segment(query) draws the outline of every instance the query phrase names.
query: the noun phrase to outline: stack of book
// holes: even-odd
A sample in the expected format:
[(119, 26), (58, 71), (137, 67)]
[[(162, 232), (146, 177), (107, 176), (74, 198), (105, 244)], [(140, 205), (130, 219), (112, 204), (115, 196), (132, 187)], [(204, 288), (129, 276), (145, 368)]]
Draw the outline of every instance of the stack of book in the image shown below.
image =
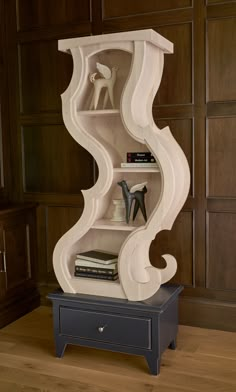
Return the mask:
[(134, 167), (149, 168), (151, 167), (156, 168), (158, 167), (154, 156), (153, 156), (151, 152), (127, 152), (127, 162), (123, 162), (121, 163), (121, 167)]
[(118, 259), (118, 255), (99, 250), (91, 250), (89, 251), (83, 252), (76, 255), (75, 266), (75, 270), (74, 275), (77, 277), (81, 277), (97, 279), (110, 280), (114, 281), (118, 279), (118, 264), (117, 266)]

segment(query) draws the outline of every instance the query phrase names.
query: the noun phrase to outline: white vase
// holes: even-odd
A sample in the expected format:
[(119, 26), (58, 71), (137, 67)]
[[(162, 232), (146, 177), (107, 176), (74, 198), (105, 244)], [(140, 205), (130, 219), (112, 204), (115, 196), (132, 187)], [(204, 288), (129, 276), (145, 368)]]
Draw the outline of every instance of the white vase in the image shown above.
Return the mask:
[(125, 221), (125, 203), (123, 199), (113, 199), (112, 202), (114, 206), (113, 215), (111, 218), (111, 221), (121, 221), (119, 222)]

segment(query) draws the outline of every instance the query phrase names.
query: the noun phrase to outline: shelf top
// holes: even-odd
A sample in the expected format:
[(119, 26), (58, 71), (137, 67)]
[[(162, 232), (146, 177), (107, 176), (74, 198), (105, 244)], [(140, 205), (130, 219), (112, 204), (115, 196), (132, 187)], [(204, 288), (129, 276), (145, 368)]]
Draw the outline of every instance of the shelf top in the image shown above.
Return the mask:
[(83, 116), (89, 116), (87, 117), (94, 116), (116, 116), (120, 114), (120, 111), (117, 109), (106, 109), (102, 110), (82, 110), (78, 111), (78, 115)]
[(128, 172), (143, 173), (147, 172), (154, 173), (159, 173), (160, 175), (160, 170), (157, 166), (157, 168), (153, 167), (124, 167), (122, 168), (114, 168), (114, 172), (122, 172), (126, 173)]
[(140, 227), (145, 225), (145, 221), (144, 223), (137, 221), (127, 224), (125, 223), (127, 222), (118, 222), (112, 221), (108, 219), (100, 219), (93, 224), (92, 229), (112, 230), (123, 231), (132, 231)]
[(173, 43), (168, 40), (153, 30), (151, 29), (143, 29), (145, 30), (140, 30), (124, 32), (119, 33), (105, 34), (94, 36), (88, 36), (84, 37), (67, 39), (59, 41), (58, 47), (60, 51), (68, 52), (71, 49), (76, 47), (85, 46), (104, 43), (108, 42), (131, 41), (146, 41), (151, 43), (161, 49), (166, 53), (173, 53)]

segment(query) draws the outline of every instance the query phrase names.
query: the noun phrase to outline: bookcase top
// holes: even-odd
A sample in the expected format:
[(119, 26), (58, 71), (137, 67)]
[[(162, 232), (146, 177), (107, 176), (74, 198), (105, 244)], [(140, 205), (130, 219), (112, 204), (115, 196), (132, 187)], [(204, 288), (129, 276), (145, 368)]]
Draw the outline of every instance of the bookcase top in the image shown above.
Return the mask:
[(166, 53), (173, 53), (173, 43), (168, 40), (153, 30), (151, 29), (143, 29), (145, 30), (140, 30), (124, 32), (108, 34), (96, 35), (89, 36), (62, 40), (59, 41), (58, 48), (61, 51), (67, 52), (71, 49), (75, 47), (87, 46), (92, 45), (110, 42), (129, 41), (146, 41), (151, 43), (161, 49)]

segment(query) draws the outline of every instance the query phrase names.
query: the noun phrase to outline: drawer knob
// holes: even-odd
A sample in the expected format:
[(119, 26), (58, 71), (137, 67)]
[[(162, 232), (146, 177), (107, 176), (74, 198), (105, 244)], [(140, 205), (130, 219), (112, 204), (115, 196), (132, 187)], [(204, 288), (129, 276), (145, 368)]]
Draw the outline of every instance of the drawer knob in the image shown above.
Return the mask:
[(99, 333), (103, 333), (104, 329), (105, 329), (106, 325), (98, 327), (98, 331)]

